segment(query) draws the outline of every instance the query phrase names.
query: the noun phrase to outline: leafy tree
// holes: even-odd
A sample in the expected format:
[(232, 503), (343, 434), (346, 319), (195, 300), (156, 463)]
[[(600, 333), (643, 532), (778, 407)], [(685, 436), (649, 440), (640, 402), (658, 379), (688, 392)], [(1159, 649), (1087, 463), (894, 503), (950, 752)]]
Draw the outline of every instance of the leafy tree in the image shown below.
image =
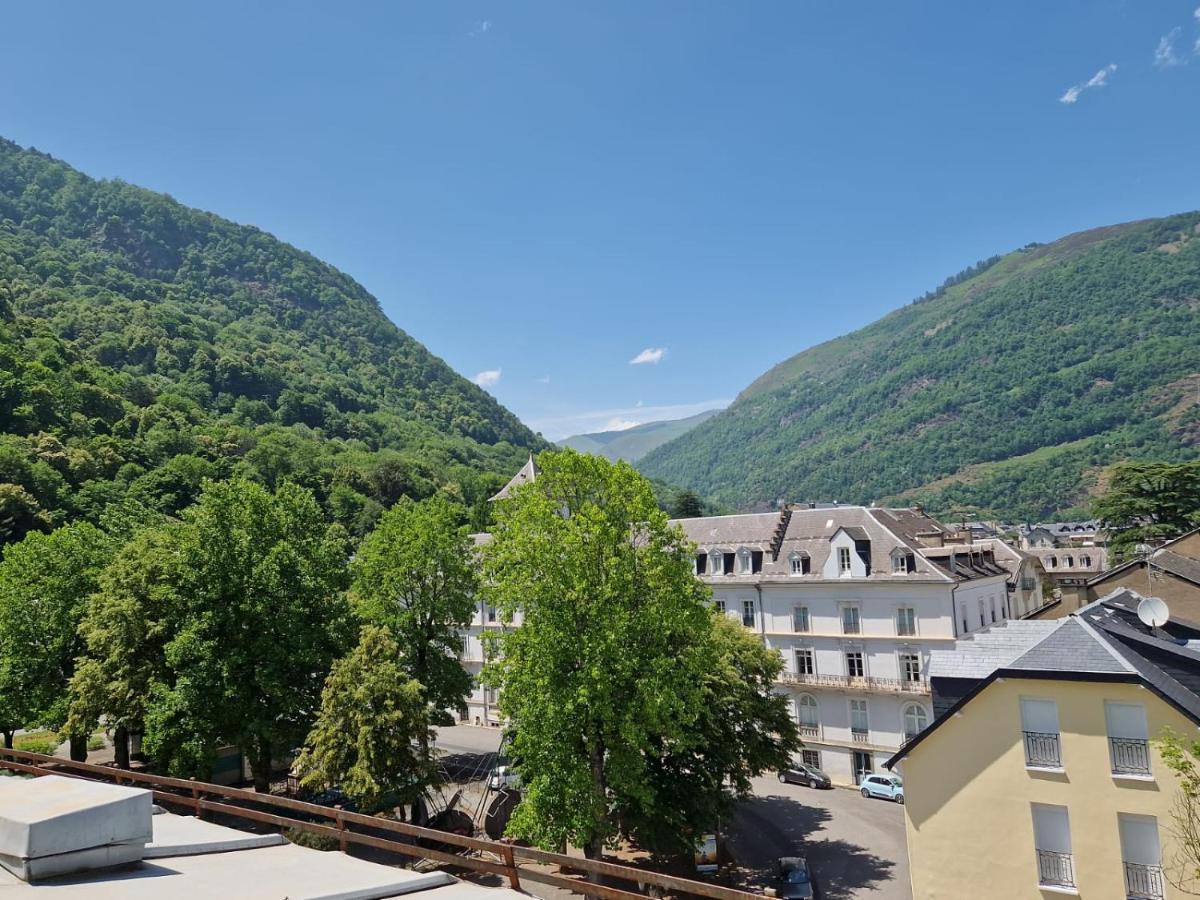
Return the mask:
[(1110, 549), (1116, 561), (1134, 556), (1138, 543), (1161, 543), (1200, 525), (1200, 461), (1184, 463), (1128, 463), (1113, 467), (1107, 491), (1094, 501), (1092, 511), (1111, 530)]
[(172, 566), (164, 575), (178, 603), (178, 624), (164, 650), (171, 681), (154, 686), (146, 717), (146, 750), (175, 770), (206, 771), (217, 740), (234, 742), (247, 753), (257, 790), (267, 791), (273, 756), (297, 747), (309, 730), (327, 671), (346, 648), (349, 612), (343, 595), (347, 579), (347, 540), (341, 526), (329, 525), (311, 493), (288, 483), (273, 493), (249, 481), (207, 482), (198, 503), (184, 514)]
[[(76, 523), (47, 534), (32, 532), (20, 542), (9, 546), (0, 565), (0, 713), (5, 717), (0, 726), (9, 742), (13, 728), (35, 724), (57, 729), (67, 722), (68, 686), (83, 646), (78, 630), (88, 596), (96, 590), (99, 575), (114, 551), (112, 539), (90, 523)], [(86, 759), (87, 731), (70, 732), (72, 759)]]
[(353, 593), (358, 613), (367, 620), (387, 627), (397, 642), (404, 671), (421, 684), (434, 724), (452, 724), (449, 711), (458, 709), (471, 691), (471, 678), (458, 661), (462, 631), (474, 615), (477, 575), (471, 540), (465, 525), (467, 510), (441, 493), (418, 503), (404, 498), (384, 514), (375, 530), (365, 539), (353, 563)]
[(1175, 774), (1178, 786), (1171, 814), (1173, 824), (1175, 853), (1174, 858), (1164, 862), (1164, 873), (1170, 883), (1184, 893), (1193, 894), (1200, 891), (1200, 770), (1197, 765), (1200, 758), (1200, 742), (1187, 740), (1169, 727), (1164, 729), (1155, 742), (1167, 767)]
[(72, 681), (69, 729), (74, 733), (90, 733), (102, 717), (113, 730), (116, 763), (122, 768), (129, 768), (129, 734), (144, 732), (148, 702), (155, 685), (166, 684), (170, 678), (165, 649), (179, 623), (180, 601), (174, 581), (178, 575), (177, 555), (183, 543), (179, 524), (145, 529), (131, 539), (99, 577), (98, 590), (89, 597), (80, 628), (87, 654), (80, 658)]
[(693, 851), (703, 834), (731, 813), (734, 799), (751, 794), (751, 778), (786, 767), (802, 744), (786, 697), (773, 689), (784, 664), (778, 650), (768, 648), (753, 634), (725, 616), (713, 614), (711, 630), (705, 639), (711, 643), (711, 667), (701, 674), (703, 697), (701, 712), (684, 740), (655, 740), (647, 753), (652, 792), (630, 796), (620, 818), (635, 842), (657, 856), (691, 864)]
[(0, 484), (0, 541), (18, 541), (30, 532), (48, 530), (51, 524), (50, 517), (40, 506), (35, 496), (19, 484)]
[(701, 517), (704, 513), (702, 500), (695, 492), (687, 490), (680, 490), (674, 497), (670, 510), (671, 517), (677, 519)]
[(520, 760), (525, 794), (509, 825), (510, 834), (548, 848), (573, 843), (594, 859), (618, 836), (620, 813), (638, 800), (643, 809), (652, 805), (656, 787), (648, 751), (678, 741), (686, 742), (705, 710), (704, 670), (712, 663), (706, 590), (693, 576), (691, 547), (656, 504), (650, 484), (626, 464), (567, 451), (539, 456), (540, 476), (497, 505), (492, 542), (484, 548), (486, 591), (507, 618), (522, 610), (522, 626), (499, 636), (500, 658), (489, 666), (485, 678), (502, 690), (500, 709), (514, 724), (513, 755)]
[(424, 687), (407, 673), (401, 649), (385, 627), (369, 625), (363, 628), (358, 645), (345, 657), (335, 662), (322, 691), (320, 711), (295, 766), (307, 787), (322, 788), (338, 785), (367, 811), (414, 801), (436, 776), (436, 763), (430, 751), (432, 731)]

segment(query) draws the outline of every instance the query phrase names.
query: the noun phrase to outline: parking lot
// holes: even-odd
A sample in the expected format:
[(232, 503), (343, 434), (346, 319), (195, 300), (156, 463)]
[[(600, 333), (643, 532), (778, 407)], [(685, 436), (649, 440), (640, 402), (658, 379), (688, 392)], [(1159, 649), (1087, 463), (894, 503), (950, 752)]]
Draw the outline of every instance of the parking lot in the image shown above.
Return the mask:
[(806, 856), (815, 875), (822, 899), (870, 898), (874, 900), (911, 900), (902, 806), (885, 801), (865, 799), (850, 789), (813, 790), (764, 777), (754, 781), (755, 797), (740, 803), (727, 842), (740, 867), (744, 885), (760, 888), (769, 885), (777, 857), (792, 855)]

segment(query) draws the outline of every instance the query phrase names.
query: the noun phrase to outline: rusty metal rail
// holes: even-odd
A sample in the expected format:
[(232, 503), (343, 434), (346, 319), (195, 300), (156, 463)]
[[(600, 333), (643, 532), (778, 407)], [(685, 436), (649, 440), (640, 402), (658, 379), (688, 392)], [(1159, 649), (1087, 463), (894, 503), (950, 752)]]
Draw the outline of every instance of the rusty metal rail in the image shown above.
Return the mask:
[[(201, 819), (207, 814), (219, 814), (336, 839), (344, 852), (350, 844), (370, 847), (406, 857), (428, 859), (465, 869), (506, 877), (513, 889), (520, 890), (521, 879), (552, 885), (604, 900), (645, 900), (647, 885), (714, 900), (761, 900), (761, 895), (694, 880), (597, 860), (585, 859), (504, 842), (475, 838), (238, 788), (83, 763), (55, 757), (0, 747), (0, 768), (37, 776), (53, 774), (110, 781), (149, 788), (157, 802), (185, 807)], [(637, 887), (633, 891), (520, 865), (524, 861), (624, 881)], [(405, 840), (392, 840), (350, 830), (355, 825), (401, 836), (460, 848), (459, 854)], [(322, 818), (333, 824), (321, 824), (292, 816), (221, 802), (231, 800)], [(495, 859), (461, 855), (464, 851), (485, 854)]]

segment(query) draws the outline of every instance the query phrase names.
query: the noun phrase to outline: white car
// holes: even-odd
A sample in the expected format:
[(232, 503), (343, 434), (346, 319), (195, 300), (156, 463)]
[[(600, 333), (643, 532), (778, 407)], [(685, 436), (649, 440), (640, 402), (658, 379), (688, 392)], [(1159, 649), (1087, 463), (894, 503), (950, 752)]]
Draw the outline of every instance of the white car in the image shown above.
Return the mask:
[(499, 765), (492, 770), (488, 782), (488, 789), (493, 791), (508, 790), (519, 790), (521, 786), (520, 775), (507, 765)]

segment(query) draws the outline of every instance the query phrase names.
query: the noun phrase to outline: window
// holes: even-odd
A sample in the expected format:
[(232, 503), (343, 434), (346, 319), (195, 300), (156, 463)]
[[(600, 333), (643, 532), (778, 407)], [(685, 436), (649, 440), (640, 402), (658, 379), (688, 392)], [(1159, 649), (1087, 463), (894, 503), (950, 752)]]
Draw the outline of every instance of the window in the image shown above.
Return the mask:
[(916, 571), (915, 555), (899, 549), (892, 553), (892, 568), (893, 574), (908, 574)]
[(900, 665), (901, 677), (904, 682), (919, 682), (921, 679), (921, 667), (919, 654), (913, 653), (901, 653), (899, 657)]
[(738, 552), (739, 564), (739, 570), (740, 574), (751, 574), (752, 570), (751, 554), (749, 550), (743, 548)]
[(916, 703), (906, 707), (904, 711), (904, 735), (905, 741), (912, 740), (925, 729), (928, 723), (928, 716), (924, 708)]
[(978, 602), (978, 608), (980, 624), (980, 627), (984, 627), (987, 623), (985, 611), (985, 601), (981, 598)]
[(793, 608), (793, 632), (804, 633), (811, 631), (811, 624), (808, 606), (797, 606)]
[(851, 574), (851, 550), (847, 547), (838, 547), (838, 559), (839, 573), (843, 575)]
[(1105, 715), (1113, 775), (1138, 775), (1145, 776), (1151, 773), (1146, 712), (1144, 705), (1105, 701)]
[(863, 739), (869, 732), (868, 709), (867, 700), (853, 699), (849, 701), (850, 710), (851, 731), (855, 739)]
[(873, 758), (871, 753), (860, 751), (854, 751), (853, 756), (853, 775), (855, 784), (861, 784), (865, 777), (873, 771)]
[(762, 551), (752, 551), (750, 555), (750, 566), (751, 574), (759, 574), (762, 572), (764, 555)]
[(990, 602), (991, 622), (994, 623), (997, 621), (998, 614), (997, 613), (997, 602), (994, 596), (990, 598)]
[(860, 609), (856, 606), (842, 606), (842, 632), (845, 634), (859, 634), (861, 629), (860, 616)]
[(801, 761), (807, 768), (820, 770), (820, 765), (821, 759), (819, 751), (805, 749), (801, 751)]
[(802, 694), (796, 700), (797, 714), (799, 729), (802, 736), (814, 737), (818, 734), (819, 720), (819, 709), (816, 699), (810, 695)]
[(1153, 816), (1135, 815), (1118, 813), (1118, 823), (1125, 880), (1126, 893), (1128, 897), (1148, 898), (1161, 898), (1165, 896), (1165, 881), (1161, 864), (1161, 850), (1159, 840), (1157, 821)]
[(864, 677), (864, 668), (863, 653), (860, 651), (845, 651), (846, 676), (853, 678), (860, 678)]
[(897, 610), (896, 627), (897, 634), (901, 636), (914, 636), (916, 632), (915, 610), (910, 607), (902, 607)]
[(1046, 565), (1047, 568), (1057, 568), (1057, 560), (1056, 556), (1052, 555), (1048, 557), (1047, 556)]
[(716, 599), (714, 602), (715, 608), (719, 614), (724, 615), (726, 614), (726, 601), (723, 599)]
[(755, 626), (755, 604), (753, 600), (744, 600), (742, 603), (742, 622), (745, 627), (752, 628)]
[(1074, 888), (1075, 884), (1068, 812), (1066, 807), (1041, 804), (1032, 804), (1033, 823), (1039, 886)]
[(484, 703), (490, 706), (495, 704), (496, 700), (496, 693), (494, 688), (490, 687), (485, 687), (484, 694)]
[(490, 624), (496, 622), (496, 618), (497, 614), (496, 607), (492, 605), (487, 605), (487, 620)]
[(815, 661), (813, 649), (807, 648), (799, 648), (795, 650), (796, 671), (798, 675), (806, 675), (810, 676), (815, 674)]
[(967, 618), (967, 614), (965, 606), (960, 609), (961, 617), (962, 632), (965, 634), (969, 631), (969, 627)]
[(709, 561), (708, 570), (711, 575), (718, 575), (722, 574), (723, 564), (723, 554), (715, 551), (709, 553)]
[(795, 553), (790, 557), (791, 569), (791, 573), (795, 575), (806, 575), (810, 573), (810, 559), (807, 553)]
[(723, 553), (723, 565), (721, 574), (726, 575), (734, 575), (735, 557), (735, 553)]
[(1081, 556), (1080, 561), (1080, 566), (1086, 568), (1090, 568), (1092, 564), (1091, 556), (1086, 554)]
[(1062, 767), (1057, 710), (1057, 706), (1054, 700), (1036, 698), (1020, 698), (1020, 711), (1024, 742), (1026, 765), (1031, 768), (1048, 768), (1057, 769)]
[(702, 575), (706, 574), (707, 570), (708, 557), (707, 554), (698, 554), (695, 559), (695, 571), (697, 575)]
[(1074, 563), (1073, 562), (1073, 557), (1069, 555), (1063, 557), (1063, 568), (1072, 568)]

